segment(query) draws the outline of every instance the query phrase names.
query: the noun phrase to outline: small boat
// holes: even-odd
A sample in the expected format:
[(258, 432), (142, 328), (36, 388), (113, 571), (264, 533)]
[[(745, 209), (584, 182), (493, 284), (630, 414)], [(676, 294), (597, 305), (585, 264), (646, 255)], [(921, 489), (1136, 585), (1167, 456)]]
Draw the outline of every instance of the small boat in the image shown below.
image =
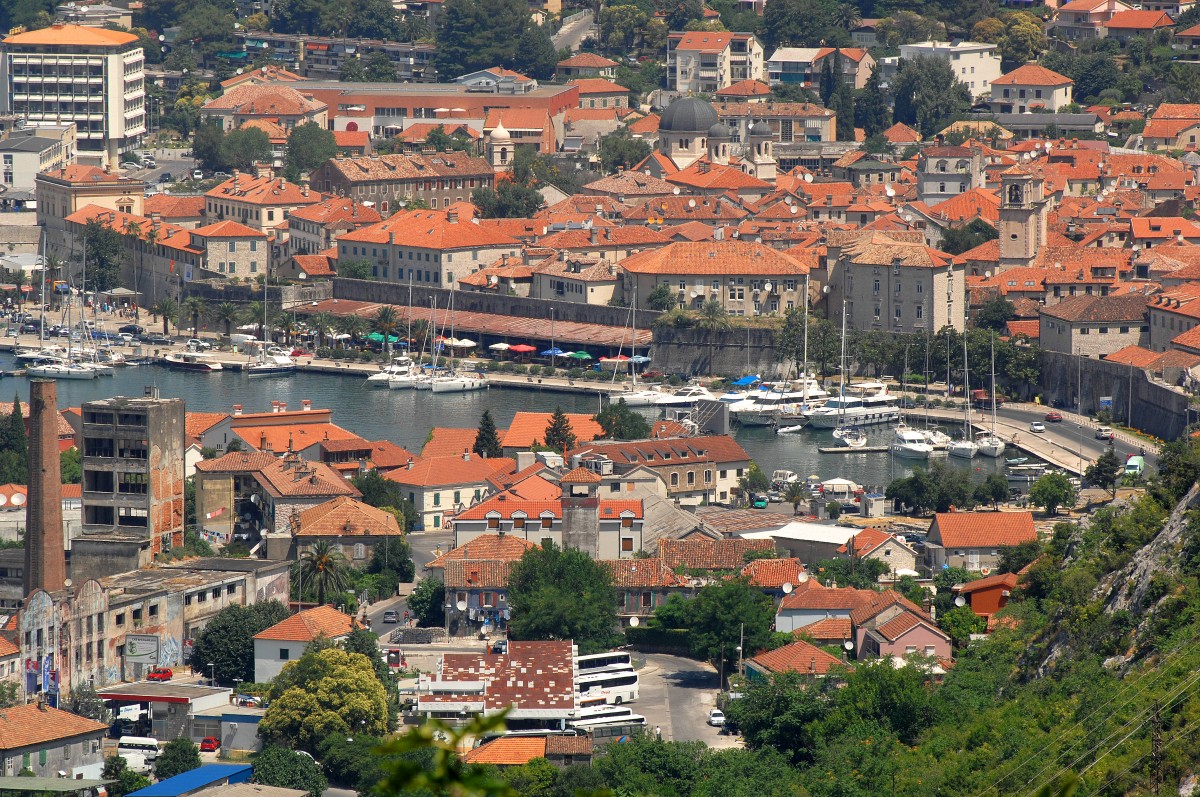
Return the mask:
[(934, 448), (939, 450), (946, 449), (951, 446), (953, 439), (947, 434), (936, 428), (927, 428), (923, 433), (926, 439)]
[(1007, 446), (1005, 441), (993, 433), (984, 433), (977, 436), (975, 441), (980, 455), (996, 458), (1002, 456)]
[(866, 446), (868, 441), (868, 437), (862, 430), (852, 427), (847, 428), (843, 427), (834, 431), (833, 436), (844, 446), (851, 448), (862, 448)]
[(370, 375), (366, 379), (367, 385), (381, 387), (391, 387), (390, 380), (395, 376), (408, 376), (412, 374), (414, 368), (412, 360), (407, 357), (400, 357), (392, 361), (378, 372)]
[(159, 363), (165, 367), (174, 370), (201, 372), (211, 372), (223, 370), (223, 365), (218, 361), (214, 360), (210, 354), (198, 352), (186, 352), (172, 352), (160, 358)]
[(1007, 466), (1017, 466), (1022, 465), (1028, 462), (1029, 458), (1027, 457), (1018, 457), (1016, 458), (1006, 459), (1005, 461)]
[(264, 355), (260, 361), (252, 364), (247, 368), (247, 373), (251, 376), (270, 376), (287, 374), (296, 371), (297, 367), (295, 363), (288, 355)]
[(771, 478), (771, 483), (773, 486), (777, 485), (781, 486), (798, 480), (798, 475), (793, 471), (785, 469), (778, 469), (773, 471)]
[(968, 459), (974, 458), (978, 452), (978, 446), (973, 440), (966, 439), (951, 442), (947, 447), (949, 456), (958, 457)]
[(910, 429), (899, 429), (896, 433), (892, 446), (892, 452), (899, 457), (913, 459), (927, 459), (933, 453), (934, 449), (922, 432)]
[(790, 434), (799, 432), (805, 428), (807, 424), (804, 422), (801, 423), (778, 427), (775, 430), (776, 434)]
[(489, 386), (485, 377), (460, 375), (437, 376), (431, 380), (429, 389), (434, 393), (459, 393), (485, 389)]

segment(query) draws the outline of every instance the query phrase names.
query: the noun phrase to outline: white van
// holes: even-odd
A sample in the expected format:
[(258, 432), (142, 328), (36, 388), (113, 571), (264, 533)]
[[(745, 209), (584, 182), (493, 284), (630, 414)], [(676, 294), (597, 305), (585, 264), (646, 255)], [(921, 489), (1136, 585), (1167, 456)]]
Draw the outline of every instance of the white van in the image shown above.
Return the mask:
[(128, 752), (120, 753), (120, 757), (125, 760), (128, 769), (139, 774), (147, 774), (152, 770), (152, 766), (145, 755), (141, 753)]
[(159, 753), (159, 744), (157, 740), (151, 737), (122, 736), (118, 742), (117, 754), (123, 756), (127, 753), (140, 755), (144, 757), (147, 763), (153, 763)]
[(259, 344), (258, 340), (254, 335), (235, 333), (230, 336), (231, 344), (241, 349)]

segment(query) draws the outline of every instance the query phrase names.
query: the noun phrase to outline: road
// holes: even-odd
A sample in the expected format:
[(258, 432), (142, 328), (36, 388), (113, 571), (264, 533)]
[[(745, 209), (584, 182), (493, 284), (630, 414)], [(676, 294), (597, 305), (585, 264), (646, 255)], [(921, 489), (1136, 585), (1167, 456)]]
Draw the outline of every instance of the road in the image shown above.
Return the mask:
[(733, 747), (739, 744), (737, 737), (723, 733), (707, 724), (708, 711), (714, 707), (718, 688), (718, 674), (710, 665), (685, 658), (662, 654), (647, 654), (646, 664), (641, 670), (640, 699), (633, 709), (647, 718), (647, 729), (659, 728), (664, 739), (678, 741), (702, 741), (714, 748)]
[[(444, 554), (452, 543), (453, 534), (449, 530), (429, 533), (413, 533), (408, 536), (408, 540), (413, 550), (413, 556), (416, 567), (414, 584), (426, 575), (425, 566), (438, 555), (439, 550)], [(383, 623), (383, 616), (386, 611), (394, 610), (402, 617), (407, 607), (406, 596), (414, 585), (401, 585), (402, 594), (370, 605), (367, 610), (367, 618), (371, 628), (382, 637), (386, 637), (396, 625)]]
[(593, 12), (588, 11), (582, 12), (579, 17), (564, 25), (552, 38), (553, 44), (558, 51), (568, 47), (572, 52), (578, 51), (583, 40), (593, 33)]
[(142, 168), (127, 170), (125, 175), (144, 180), (151, 189), (161, 190), (165, 187), (162, 176), (169, 174), (175, 180), (189, 176), (191, 172), (196, 166), (195, 160), (190, 157), (183, 157), (184, 150), (176, 149), (154, 149), (145, 151), (153, 152), (156, 162), (156, 168), (147, 170)]

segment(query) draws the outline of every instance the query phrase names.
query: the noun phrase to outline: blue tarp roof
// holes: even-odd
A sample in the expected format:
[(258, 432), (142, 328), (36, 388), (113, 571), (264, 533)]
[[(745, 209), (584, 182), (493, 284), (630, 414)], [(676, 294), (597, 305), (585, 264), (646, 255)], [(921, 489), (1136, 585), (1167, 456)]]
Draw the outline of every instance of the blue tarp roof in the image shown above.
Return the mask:
[(745, 386), (753, 384), (760, 381), (760, 377), (756, 375), (747, 375), (733, 382), (732, 385), (739, 386)]
[(178, 797), (222, 782), (239, 783), (248, 781), (252, 773), (252, 767), (248, 764), (215, 764), (202, 766), (196, 769), (168, 778), (150, 786), (130, 793), (127, 797)]

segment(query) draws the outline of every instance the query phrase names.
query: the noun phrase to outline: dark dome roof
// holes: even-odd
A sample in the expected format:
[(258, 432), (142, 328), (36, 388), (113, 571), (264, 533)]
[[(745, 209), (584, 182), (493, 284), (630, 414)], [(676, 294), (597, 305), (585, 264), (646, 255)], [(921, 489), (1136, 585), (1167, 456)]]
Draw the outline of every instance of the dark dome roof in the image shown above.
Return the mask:
[(708, 137), (714, 139), (727, 139), (732, 138), (733, 132), (731, 128), (722, 123), (719, 122), (711, 126), (708, 130)]
[(752, 126), (750, 130), (750, 135), (757, 136), (772, 136), (773, 133), (769, 125), (765, 122), (760, 121)]
[(660, 121), (660, 131), (703, 134), (719, 121), (716, 112), (708, 102), (695, 98), (688, 97), (675, 100), (664, 112)]

